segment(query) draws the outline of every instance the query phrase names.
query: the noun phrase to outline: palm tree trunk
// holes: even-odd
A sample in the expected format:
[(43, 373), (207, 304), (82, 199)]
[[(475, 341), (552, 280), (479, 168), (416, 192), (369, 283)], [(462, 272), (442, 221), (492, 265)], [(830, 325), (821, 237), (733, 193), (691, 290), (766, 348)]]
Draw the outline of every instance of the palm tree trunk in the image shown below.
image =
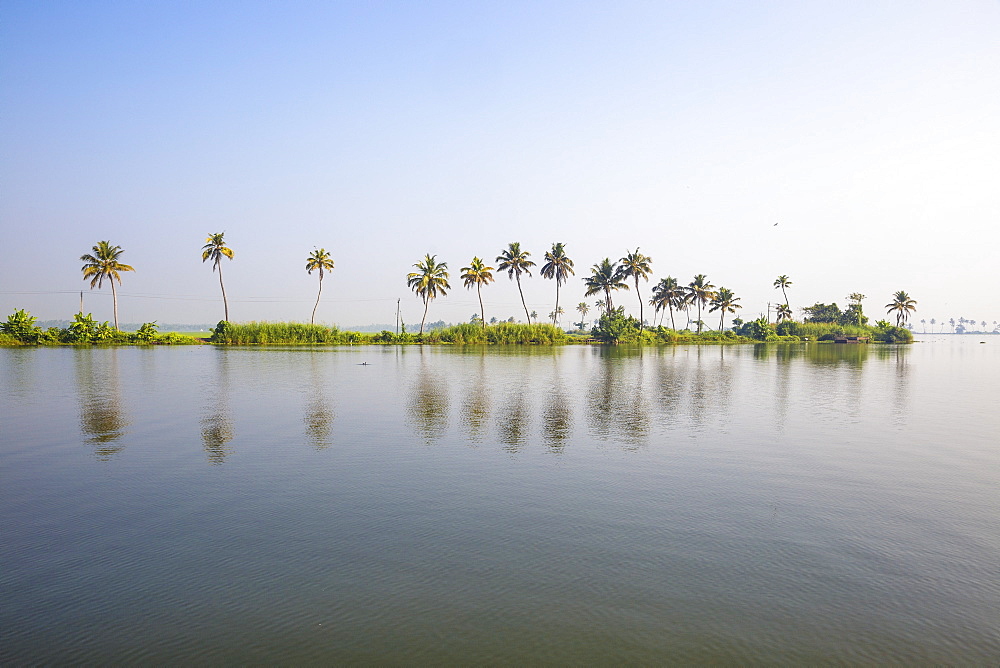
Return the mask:
[(423, 315), (420, 328), (420, 334), (422, 335), (425, 323), (428, 308), (429, 304), (429, 301), (425, 296), (424, 301), (425, 305), (425, 309)]
[(701, 306), (701, 301), (697, 300), (698, 314), (697, 333), (700, 334), (702, 330)]
[(228, 304), (224, 286), (221, 265), (217, 264), (219, 272), (220, 281), (220, 285), (224, 302), (224, 306), (225, 320), (227, 322), (229, 321), (228, 310)]
[(515, 274), (520, 296), (522, 300), (522, 305), (525, 311), (528, 324), (531, 324), (531, 318), (529, 313), (527, 309), (520, 283), (520, 273)]
[(113, 294), (113, 306), (114, 322), (116, 331), (119, 330), (118, 321), (117, 300), (114, 279), (112, 278), (110, 282)]
[(672, 309), (672, 305), (668, 303), (668, 307), (670, 311), (671, 323), (671, 328), (675, 330), (676, 329), (674, 321), (674, 314)]
[(322, 273), (320, 273), (319, 280), (319, 289), (316, 302), (313, 309), (312, 313), (311, 324), (315, 325), (314, 324), (315, 318), (315, 314), (319, 304), (322, 287)]
[(481, 284), (477, 282), (477, 291), (479, 298), (481, 310), (480, 313), (482, 319), (483, 329), (486, 330), (486, 324), (484, 308), (482, 299), (481, 294)]
[(640, 331), (643, 331), (644, 327), (643, 306), (643, 302), (641, 297), (639, 294), (639, 278), (637, 274), (635, 277), (635, 282), (637, 297), (639, 298), (640, 310)]
[(557, 324), (556, 323), (556, 318), (558, 317), (559, 305), (559, 291), (560, 285), (557, 277), (557, 293), (556, 298), (555, 309), (553, 313), (553, 325)]

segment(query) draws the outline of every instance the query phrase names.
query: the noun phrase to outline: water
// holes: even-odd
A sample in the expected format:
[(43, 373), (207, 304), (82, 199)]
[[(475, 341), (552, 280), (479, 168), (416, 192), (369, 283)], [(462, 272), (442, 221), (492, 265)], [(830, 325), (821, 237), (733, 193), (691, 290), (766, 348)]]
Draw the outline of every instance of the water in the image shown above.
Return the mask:
[(938, 336), (908, 347), (812, 345), (649, 348), (464, 349), (443, 347), (0, 349), (0, 659), (3, 663), (386, 664), (856, 663), (996, 664), (1000, 654), (1000, 423), (996, 415), (1000, 338)]

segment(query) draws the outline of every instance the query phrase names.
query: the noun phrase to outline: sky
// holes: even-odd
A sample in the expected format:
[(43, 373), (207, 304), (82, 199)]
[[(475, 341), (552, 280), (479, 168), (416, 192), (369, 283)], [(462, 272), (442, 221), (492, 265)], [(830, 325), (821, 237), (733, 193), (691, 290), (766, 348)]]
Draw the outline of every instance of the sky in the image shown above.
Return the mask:
[[(0, 269), (0, 318), (21, 307), (43, 320), (69, 318), (83, 306), (101, 320), (112, 319), (110, 287), (90, 290), (78, 258), (103, 239), (123, 248), (122, 261), (134, 267), (119, 287), (120, 322), (215, 323), (224, 315), (218, 277), (200, 255), (208, 234), (222, 232), (236, 257), (222, 266), (232, 320), (309, 321), (319, 279), (304, 268), (314, 247), (330, 251), (336, 268), (325, 276), (317, 321), (342, 326), (395, 322), (397, 303), (412, 332), (424, 309), (405, 277), (427, 253), (448, 264), (452, 290), (430, 304), (428, 320), (467, 321), (480, 310), (476, 293), (463, 287), (460, 272), (476, 255), (490, 263), (514, 240), (541, 266), (552, 243), (563, 242), (577, 272), (560, 290), (565, 324), (577, 320), (589, 269), (606, 257), (616, 260), (636, 249), (652, 258), (653, 276), (639, 290), (646, 303), (657, 280), (669, 275), (686, 285), (697, 273), (740, 296), (741, 317), (756, 317), (783, 300), (772, 283), (787, 274), (792, 309), (864, 293), (866, 314), (882, 318), (895, 290), (906, 290), (918, 303), (914, 318), (1000, 320), (1000, 1), (979, 1), (495, 2), (70, 2), (6, 0), (0, 4), (0, 234), (6, 259)], [(486, 317), (525, 319), (516, 285), (500, 272), (483, 291)], [(522, 281), (527, 306), (543, 317), (554, 309), (555, 283), (538, 276)], [(635, 290), (615, 294), (615, 303), (638, 315)]]

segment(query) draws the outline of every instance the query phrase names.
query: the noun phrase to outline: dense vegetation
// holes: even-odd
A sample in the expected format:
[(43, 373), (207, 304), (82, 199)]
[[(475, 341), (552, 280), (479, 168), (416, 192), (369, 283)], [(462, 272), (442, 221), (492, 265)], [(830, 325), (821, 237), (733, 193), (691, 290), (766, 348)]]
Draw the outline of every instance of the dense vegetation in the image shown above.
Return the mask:
[(171, 345), (196, 343), (194, 338), (173, 333), (160, 334), (156, 322), (146, 323), (134, 332), (123, 332), (106, 322), (97, 322), (91, 314), (77, 313), (66, 328), (51, 327), (45, 330), (35, 325), (37, 318), (21, 308), (8, 316), (6, 322), (0, 323), (0, 345), (44, 345), (67, 344), (77, 345), (108, 344)]

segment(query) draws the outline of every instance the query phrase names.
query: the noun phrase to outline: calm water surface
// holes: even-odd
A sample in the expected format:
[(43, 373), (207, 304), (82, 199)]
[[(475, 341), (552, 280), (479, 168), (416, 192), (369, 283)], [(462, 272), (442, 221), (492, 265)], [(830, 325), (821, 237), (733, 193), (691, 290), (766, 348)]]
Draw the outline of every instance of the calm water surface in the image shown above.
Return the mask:
[(815, 663), (998, 664), (1000, 649), (1000, 337), (938, 336), (908, 347), (807, 345), (603, 349), (599, 348), (511, 349), (387, 347), (228, 349), (211, 348), (1, 349), (0, 364), (0, 652), (1, 663), (372, 664), (792, 664)]

